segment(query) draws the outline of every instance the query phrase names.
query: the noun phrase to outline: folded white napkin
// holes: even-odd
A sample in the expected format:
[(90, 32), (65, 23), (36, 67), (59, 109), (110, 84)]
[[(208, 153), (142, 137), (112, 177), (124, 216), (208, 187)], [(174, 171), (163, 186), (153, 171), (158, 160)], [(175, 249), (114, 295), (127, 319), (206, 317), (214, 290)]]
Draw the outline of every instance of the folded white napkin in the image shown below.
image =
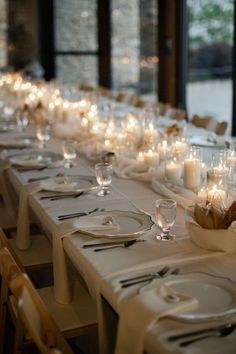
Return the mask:
[(44, 164), (40, 163), (40, 161), (35, 157), (36, 158), (31, 158), (27, 159), (23, 158), (20, 156), (18, 157), (13, 157), (9, 159), (12, 164), (25, 167), (32, 166), (44, 166)]
[(103, 216), (105, 215), (100, 215), (98, 216), (88, 216), (80, 217), (78, 221), (77, 219), (74, 223), (74, 226), (78, 229), (76, 230), (85, 231), (119, 231), (119, 226), (116, 222), (113, 216), (109, 215)]
[(64, 181), (59, 181), (51, 179), (50, 180), (42, 181), (40, 184), (42, 188), (42, 190), (54, 191), (59, 192), (71, 192), (75, 191), (76, 187), (77, 187), (77, 183), (72, 181), (66, 182), (68, 181), (62, 182)]
[[(175, 290), (167, 286), (164, 283), (157, 288), (156, 288), (130, 298), (121, 305), (120, 317), (118, 327), (118, 333), (115, 354), (143, 354), (144, 339), (147, 332), (159, 319), (166, 316), (189, 311), (198, 307), (198, 300), (184, 294), (176, 293)], [(179, 301), (173, 301), (173, 298), (177, 298)]]
[(178, 205), (183, 206), (181, 207), (185, 208), (196, 203), (199, 199), (197, 195), (193, 192), (189, 190), (179, 186), (174, 185), (170, 183), (167, 183), (161, 182), (155, 178), (152, 181), (152, 188), (159, 194), (165, 197), (170, 198), (176, 201)]

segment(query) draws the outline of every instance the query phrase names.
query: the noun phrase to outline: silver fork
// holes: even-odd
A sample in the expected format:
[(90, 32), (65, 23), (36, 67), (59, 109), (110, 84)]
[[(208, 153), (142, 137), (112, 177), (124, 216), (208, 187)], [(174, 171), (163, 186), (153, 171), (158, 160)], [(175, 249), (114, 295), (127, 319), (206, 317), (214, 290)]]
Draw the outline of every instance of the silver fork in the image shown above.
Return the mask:
[(166, 266), (165, 267), (160, 270), (160, 271), (153, 273), (148, 273), (153, 275), (147, 275), (146, 278), (140, 276), (137, 280), (133, 281), (126, 282), (121, 285), (122, 288), (126, 288), (134, 285), (149, 281), (153, 280), (155, 278), (161, 277), (165, 275), (170, 269), (170, 267)]
[(103, 208), (99, 209), (101, 208), (96, 208), (88, 212), (80, 212), (68, 214), (60, 215), (58, 216), (58, 220), (61, 221), (76, 217), (89, 215), (95, 212), (99, 211), (101, 212), (106, 210)]

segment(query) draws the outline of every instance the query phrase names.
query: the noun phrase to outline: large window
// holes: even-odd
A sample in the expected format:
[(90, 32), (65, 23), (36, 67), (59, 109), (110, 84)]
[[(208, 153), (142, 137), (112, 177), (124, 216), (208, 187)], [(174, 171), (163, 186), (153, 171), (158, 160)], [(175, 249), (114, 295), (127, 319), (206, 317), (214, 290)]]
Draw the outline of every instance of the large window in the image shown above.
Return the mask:
[(231, 132), (232, 103), (232, 61), (234, 10), (234, 0), (187, 0), (189, 15), (188, 38), (189, 48), (188, 46), (189, 61), (187, 91), (187, 106), (190, 119), (193, 114), (206, 115), (211, 115), (215, 117), (219, 120), (226, 120), (229, 124), (228, 132)]
[(0, 0), (0, 68), (4, 68), (7, 64), (7, 2), (4, 0)]
[(132, 0), (125, 2), (121, 0), (111, 0), (111, 4), (112, 52), (112, 84), (114, 89), (119, 90), (123, 89), (133, 91), (142, 94), (154, 95), (156, 98), (157, 86), (157, 74), (158, 66), (157, 43), (157, 0)]
[(97, 69), (97, 54), (98, 50), (97, 37), (97, 0), (55, 0), (54, 10), (55, 18), (55, 43), (56, 69), (57, 77), (65, 83), (77, 83), (84, 82), (96, 85), (98, 80)]

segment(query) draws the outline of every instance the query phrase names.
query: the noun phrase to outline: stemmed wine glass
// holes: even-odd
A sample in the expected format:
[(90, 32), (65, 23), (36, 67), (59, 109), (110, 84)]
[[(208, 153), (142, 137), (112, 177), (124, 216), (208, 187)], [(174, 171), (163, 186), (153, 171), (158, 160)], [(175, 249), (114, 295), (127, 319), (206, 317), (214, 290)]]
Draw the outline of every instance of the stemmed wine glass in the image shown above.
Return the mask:
[(65, 140), (62, 145), (63, 155), (66, 161), (64, 167), (67, 168), (71, 168), (74, 166), (76, 166), (75, 162), (72, 160), (75, 160), (77, 156), (77, 144), (75, 141), (69, 140)]
[(46, 146), (46, 142), (50, 140), (50, 132), (51, 128), (49, 124), (45, 124), (47, 125), (39, 125), (37, 126), (36, 135), (40, 143), (40, 148), (45, 148)]
[(111, 185), (112, 179), (112, 164), (108, 163), (97, 163), (95, 166), (95, 173), (98, 184), (102, 187), (101, 188), (97, 194), (99, 196), (104, 196), (110, 194), (110, 190), (107, 188)]
[(171, 228), (174, 224), (176, 218), (177, 208), (177, 204), (174, 200), (170, 199), (159, 199), (155, 201), (156, 220), (157, 224), (159, 228), (160, 228), (162, 232), (156, 236), (156, 239), (160, 241), (167, 241), (175, 239), (175, 235), (171, 234), (170, 231)]

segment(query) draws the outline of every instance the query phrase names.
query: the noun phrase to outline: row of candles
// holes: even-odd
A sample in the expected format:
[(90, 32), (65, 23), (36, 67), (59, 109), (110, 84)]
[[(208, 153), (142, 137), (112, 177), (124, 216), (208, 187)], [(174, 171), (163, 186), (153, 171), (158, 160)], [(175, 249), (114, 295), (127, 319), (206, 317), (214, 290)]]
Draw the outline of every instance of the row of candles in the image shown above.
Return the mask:
[(227, 151), (220, 152), (213, 160), (212, 172), (209, 184), (206, 188), (207, 169), (202, 161), (201, 154), (201, 149), (196, 147), (190, 147), (186, 139), (182, 137), (178, 137), (172, 140), (165, 136), (158, 130), (155, 119), (148, 119), (141, 121), (138, 115), (128, 113), (121, 121), (117, 122), (115, 118), (108, 112), (106, 117), (101, 117), (98, 103), (87, 96), (80, 96), (76, 99), (70, 99), (63, 97), (59, 88), (55, 84), (35, 83), (26, 80), (18, 74), (3, 74), (0, 78), (0, 85), (3, 98), (12, 99), (15, 105), (27, 104), (29, 109), (33, 110), (36, 116), (39, 111), (37, 124), (43, 123), (44, 118), (52, 123), (55, 127), (58, 122), (65, 124), (73, 122), (73, 131), (77, 134), (82, 134), (86, 136), (101, 136), (103, 141), (101, 149), (111, 151), (120, 151), (129, 149), (135, 151), (139, 151), (137, 158), (139, 161), (156, 168), (160, 165), (164, 165), (165, 180), (178, 184), (182, 182), (184, 187), (198, 193), (199, 197), (204, 198), (208, 198), (218, 204), (222, 201), (225, 202), (227, 193), (224, 179), (218, 177), (228, 174), (229, 166), (236, 166), (236, 150), (232, 149)]

